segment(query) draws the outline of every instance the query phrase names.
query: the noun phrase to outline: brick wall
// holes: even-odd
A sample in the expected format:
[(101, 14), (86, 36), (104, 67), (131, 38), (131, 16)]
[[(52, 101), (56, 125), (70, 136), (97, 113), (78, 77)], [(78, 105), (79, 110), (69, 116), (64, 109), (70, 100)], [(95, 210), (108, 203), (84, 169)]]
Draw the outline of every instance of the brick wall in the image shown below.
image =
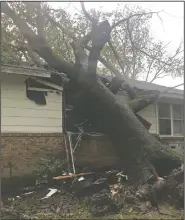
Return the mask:
[[(1, 134), (1, 142), (2, 152), (1, 161), (2, 173), (2, 177), (10, 177), (10, 167), (12, 164), (12, 177), (19, 177), (31, 174), (36, 167), (41, 157), (55, 155), (60, 156), (62, 160), (66, 160), (66, 151), (64, 141), (64, 134), (59, 133), (51, 134), (16, 134), (18, 133), (10, 134)], [(106, 136), (92, 137), (87, 136), (82, 140), (81, 145), (77, 147), (76, 151), (74, 155), (75, 161), (75, 165), (82, 167), (96, 168), (104, 166), (115, 166), (113, 167), (121, 166), (121, 162), (119, 158), (116, 153), (112, 144)], [(166, 144), (173, 143), (183, 143), (183, 138), (171, 139), (167, 138), (160, 141)], [(67, 152), (70, 152), (69, 148)]]
[(106, 136), (99, 136), (95, 137), (87, 136), (82, 141), (80, 147), (77, 148), (75, 155), (76, 161), (75, 160), (76, 165), (81, 166), (85, 166), (91, 168), (96, 168), (106, 166), (111, 166), (116, 167), (121, 165), (121, 162), (112, 144)]
[(9, 134), (1, 134), (1, 145), (2, 153), (1, 157), (2, 177), (10, 177), (10, 166), (12, 166), (12, 177), (32, 174), (33, 170), (36, 168), (36, 164), (39, 162), (40, 158), (44, 156), (51, 155), (60, 154), (62, 158), (66, 158), (65, 155), (66, 154), (64, 142), (64, 135), (59, 133), (51, 134), (14, 134)]
[[(36, 167), (41, 157), (55, 155), (59, 156), (60, 154), (62, 160), (66, 160), (66, 151), (64, 141), (64, 134), (29, 134), (16, 134), (18, 133), (10, 134), (1, 134), (2, 156), (1, 164), (2, 170), (2, 177), (6, 178), (10, 177), (10, 166), (12, 166), (12, 177), (21, 177), (25, 175), (30, 175)], [(99, 137), (87, 137), (81, 141), (81, 145), (77, 148), (74, 154), (75, 162), (75, 166), (94, 168), (105, 166), (119, 166), (121, 163), (111, 143), (106, 136), (101, 136)], [(70, 151), (68, 145), (68, 153)]]

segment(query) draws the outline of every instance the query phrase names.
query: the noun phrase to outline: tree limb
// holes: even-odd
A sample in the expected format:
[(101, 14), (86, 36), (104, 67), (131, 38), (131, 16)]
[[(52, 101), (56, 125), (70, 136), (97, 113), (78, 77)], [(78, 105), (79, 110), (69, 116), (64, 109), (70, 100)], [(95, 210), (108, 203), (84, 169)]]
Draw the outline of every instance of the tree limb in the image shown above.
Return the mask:
[(156, 76), (156, 77), (152, 82), (157, 79), (163, 78), (169, 76), (166, 74), (162, 76), (157, 75), (159, 76)]
[[(108, 62), (103, 58), (100, 56), (99, 59), (100, 62), (108, 69), (117, 77), (121, 80), (125, 77), (112, 65), (112, 64)], [(87, 46), (84, 47), (89, 51), (91, 50), (91, 47)]]
[(160, 92), (156, 91), (155, 93), (151, 94), (149, 94), (149, 95), (134, 99), (135, 100), (132, 100), (128, 103), (130, 107), (133, 111), (135, 113), (136, 113), (143, 109), (149, 105), (153, 103), (159, 98)]
[[(121, 85), (121, 87), (124, 91), (126, 89), (129, 94), (130, 98), (133, 99), (137, 97), (136, 93), (132, 87), (131, 87), (127, 81), (126, 77), (124, 76), (126, 75), (123, 75), (110, 63), (105, 60), (105, 59), (100, 56), (99, 59), (100, 62), (115, 75), (118, 81), (119, 79), (120, 83), (121, 81), (123, 85)], [(92, 49), (88, 46), (84, 47), (88, 50)], [(124, 80), (124, 85), (123, 83)]]
[(170, 65), (170, 63), (168, 63), (159, 59), (158, 59), (154, 56), (153, 56), (139, 48), (135, 45), (132, 38), (132, 34), (129, 26), (129, 21), (127, 18), (127, 29), (129, 34), (129, 38), (131, 43), (133, 47), (139, 51), (152, 59), (154, 59), (160, 62), (165, 64), (166, 65)]
[(111, 39), (108, 43), (110, 47), (113, 52), (116, 59), (121, 69), (123, 74), (124, 74), (124, 75), (126, 79), (126, 76), (124, 70), (124, 65), (122, 63), (122, 59), (121, 61), (120, 57), (117, 52), (114, 48), (114, 46), (112, 44)]
[(165, 92), (178, 87), (184, 85), (184, 83), (182, 83), (175, 86), (171, 87), (170, 87), (163, 91), (164, 92)]
[(141, 115), (136, 114), (136, 115), (139, 120), (144, 126), (147, 130), (149, 130), (152, 124), (147, 121), (147, 120), (140, 116)]
[(82, 10), (87, 19), (93, 23), (91, 24), (97, 24), (98, 21), (87, 12), (85, 8), (84, 2), (80, 2)]
[[(168, 63), (164, 63), (164, 65), (162, 65), (160, 69), (156, 72), (154, 76), (150, 82), (153, 82), (161, 71), (166, 65), (172, 65), (170, 63), (166, 64)], [(179, 54), (183, 52), (184, 51), (177, 50), (175, 54), (170, 58), (168, 62), (172, 60), (174, 58)]]
[(60, 23), (55, 21), (56, 20), (49, 15), (50, 14), (45, 13), (45, 15), (51, 24), (59, 28), (61, 31), (66, 33), (69, 38), (74, 39), (74, 37), (70, 31), (68, 29), (68, 31), (64, 29), (64, 28)]
[(108, 41), (109, 43), (110, 38), (111, 28), (109, 22), (106, 20), (97, 25), (92, 32), (92, 47), (91, 47), (89, 56), (88, 61), (88, 74), (93, 77), (96, 73), (97, 64), (100, 57), (100, 53), (103, 48)]
[[(55, 21), (55, 19), (51, 17), (48, 13), (45, 13), (46, 18), (47, 17), (51, 24), (52, 24), (60, 29), (61, 31), (66, 33), (66, 35), (74, 41), (76, 42), (75, 45), (78, 41), (78, 46), (81, 45), (83, 47), (88, 44), (88, 43), (91, 39), (92, 31), (91, 31), (88, 33), (83, 37), (77, 41), (77, 39), (75, 39), (74, 35), (70, 31), (65, 29), (59, 22)], [(56, 10), (52, 9), (50, 10), (54, 10), (54, 11)]]
[(62, 72), (66, 74), (71, 78), (74, 77), (75, 73), (74, 66), (63, 60), (59, 59), (52, 51), (50, 47), (44, 39), (42, 39), (32, 31), (26, 23), (17, 15), (15, 13), (8, 5), (6, 2), (2, 2), (1, 6), (2, 12), (6, 14), (13, 20), (15, 25), (19, 28), (23, 35), (28, 41), (29, 45), (32, 49), (33, 51), (37, 52), (37, 54), (43, 58), (46, 62), (50, 64), (52, 68), (53, 68), (59, 72)]
[(153, 12), (141, 13), (130, 15), (129, 17), (122, 19), (114, 24), (112, 25), (111, 30), (113, 29), (119, 25), (125, 22), (134, 17), (141, 16), (139, 17), (147, 15), (151, 14), (150, 15), (154, 14), (158, 14), (162, 11), (157, 11), (159, 12)]
[(121, 80), (116, 77), (115, 76), (109, 84), (108, 87), (112, 93), (116, 95), (118, 91), (119, 91), (121, 86), (123, 82), (123, 80)]
[(42, 14), (41, 6), (41, 2), (34, 2), (36, 3), (37, 15), (36, 24), (37, 22), (37, 27), (38, 35), (43, 38), (45, 38), (44, 25), (44, 16)]
[(43, 63), (40, 59), (40, 58), (32, 49), (29, 45), (30, 44), (27, 44), (23, 42), (24, 43), (21, 43), (18, 47), (20, 50), (21, 48), (27, 51), (28, 53), (28, 54), (34, 63), (39, 67), (44, 65), (46, 63)]
[(1, 6), (2, 12), (6, 14), (10, 17), (23, 33), (24, 36), (28, 37), (28, 39), (32, 38), (32, 37), (34, 38), (36, 36), (34, 32), (30, 29), (26, 22), (25, 22), (15, 14), (13, 10), (9, 7), (8, 3), (4, 2), (2, 2)]
[[(147, 81), (150, 73), (150, 71), (154, 61), (156, 60), (154, 59), (152, 59), (152, 60), (149, 67), (145, 81)], [(171, 43), (169, 42), (161, 48), (161, 51)], [(155, 58), (156, 58), (159, 51), (158, 50), (155, 56)]]

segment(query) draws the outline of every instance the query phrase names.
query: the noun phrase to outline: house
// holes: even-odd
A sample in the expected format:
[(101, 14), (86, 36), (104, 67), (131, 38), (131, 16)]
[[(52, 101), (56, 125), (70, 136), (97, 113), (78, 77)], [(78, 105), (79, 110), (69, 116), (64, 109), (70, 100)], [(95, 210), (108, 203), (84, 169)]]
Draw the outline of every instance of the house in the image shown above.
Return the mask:
[(64, 141), (63, 135), (62, 98), (62, 92), (63, 88), (55, 83), (51, 82), (51, 73), (43, 69), (20, 66), (2, 65), (1, 68), (1, 126), (2, 148), (2, 158), (1, 162), (2, 168), (2, 176), (7, 177), (23, 175), (32, 172), (36, 164), (42, 156), (59, 152), (63, 150), (62, 146)]
[[(35, 68), (20, 66), (2, 65), (1, 70), (1, 126), (2, 156), (1, 163), (2, 171), (1, 173), (2, 177), (22, 176), (32, 173), (41, 157), (49, 155), (59, 155), (61, 158), (66, 159), (66, 153), (70, 151), (66, 143), (65, 133), (66, 129), (66, 111), (64, 98), (63, 85), (59, 82), (51, 77), (51, 72), (44, 69)], [(159, 90), (161, 95), (157, 102), (147, 107), (138, 113), (142, 117), (152, 124), (150, 128), (149, 132), (153, 134), (159, 134), (161, 140), (177, 151), (182, 152), (183, 144), (183, 91), (176, 89), (166, 90), (166, 87), (157, 85), (150, 83), (133, 80), (129, 80), (130, 84), (142, 90)], [(82, 141), (80, 146), (75, 153), (77, 158), (76, 165), (82, 166), (87, 164), (90, 166), (101, 166), (103, 163), (113, 165), (119, 163), (116, 153), (109, 140), (104, 136), (98, 136), (96, 137), (88, 137)], [(122, 98), (121, 91), (118, 94), (119, 98)]]
[[(129, 84), (142, 90), (148, 91), (155, 90), (160, 91), (160, 96), (156, 103), (150, 105), (138, 113), (142, 117), (152, 124), (149, 131), (151, 134), (155, 134), (159, 135), (160, 140), (165, 144), (167, 144), (170, 148), (175, 150), (180, 153), (183, 153), (184, 145), (184, 102), (183, 104), (184, 96), (184, 91), (174, 88), (170, 89), (167, 87), (148, 82), (133, 80), (129, 79)], [(117, 94), (120, 95), (122, 94)]]

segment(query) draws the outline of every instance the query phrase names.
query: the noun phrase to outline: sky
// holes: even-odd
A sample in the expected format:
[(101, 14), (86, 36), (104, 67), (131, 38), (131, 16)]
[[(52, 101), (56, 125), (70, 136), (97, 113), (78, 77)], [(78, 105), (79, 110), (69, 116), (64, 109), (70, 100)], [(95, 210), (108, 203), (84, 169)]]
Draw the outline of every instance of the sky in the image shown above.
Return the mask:
[[(153, 11), (164, 11), (160, 15), (162, 22), (160, 20), (157, 16), (153, 16), (151, 23), (151, 35), (156, 39), (164, 41), (164, 43), (170, 42), (168, 49), (168, 52), (171, 54), (175, 53), (175, 49), (177, 48), (181, 41), (184, 41), (184, 2), (125, 2), (125, 4), (134, 5), (138, 5), (145, 9)], [(60, 7), (65, 9), (72, 14), (77, 13), (81, 13), (81, 7), (79, 2), (50, 2), (50, 5), (55, 8), (59, 8)], [(85, 6), (87, 10), (92, 9), (90, 8), (99, 9), (109, 12), (117, 8), (117, 2), (85, 2)], [(175, 86), (184, 82), (184, 78), (180, 77), (173, 79), (171, 76), (156, 80), (155, 79), (155, 83), (161, 85), (171, 87)], [(182, 89), (185, 87), (183, 86), (177, 88)]]

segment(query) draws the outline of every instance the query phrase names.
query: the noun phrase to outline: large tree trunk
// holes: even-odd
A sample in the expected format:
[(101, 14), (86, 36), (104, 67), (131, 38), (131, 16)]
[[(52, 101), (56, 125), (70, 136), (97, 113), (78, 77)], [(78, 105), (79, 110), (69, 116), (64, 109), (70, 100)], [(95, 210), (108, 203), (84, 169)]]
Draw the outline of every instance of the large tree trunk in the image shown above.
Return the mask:
[(122, 102), (112, 93), (108, 89), (100, 80), (96, 80), (98, 81), (92, 86), (92, 84), (85, 83), (85, 88), (84, 85), (84, 81), (80, 81), (78, 82), (81, 88), (84, 87), (84, 92), (82, 96), (75, 102), (78, 112), (85, 115), (96, 128), (96, 131), (103, 133), (109, 136), (114, 145), (117, 149), (118, 153), (122, 160), (125, 168), (130, 174), (134, 180), (146, 181), (151, 175), (155, 174), (155, 166), (157, 162), (163, 161), (165, 163), (163, 165), (164, 171), (171, 163), (172, 169), (180, 166), (182, 158), (174, 152), (168, 149), (159, 142), (158, 142), (156, 138), (151, 135), (147, 130), (140, 122), (127, 103)]

